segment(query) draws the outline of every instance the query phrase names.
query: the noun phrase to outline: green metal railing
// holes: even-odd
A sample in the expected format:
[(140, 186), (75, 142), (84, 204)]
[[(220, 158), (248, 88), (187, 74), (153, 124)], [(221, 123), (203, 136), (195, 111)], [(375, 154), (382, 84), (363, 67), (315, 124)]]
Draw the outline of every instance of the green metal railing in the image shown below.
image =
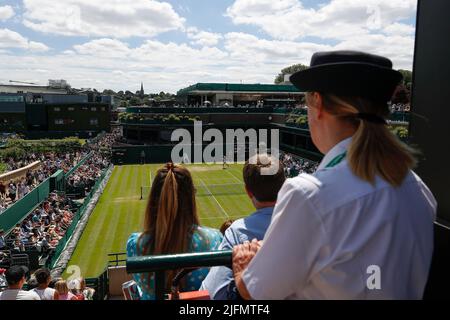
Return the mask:
[(140, 273), (155, 272), (155, 285), (154, 289), (156, 298), (158, 300), (164, 300), (165, 291), (165, 270), (208, 267), (219, 266), (227, 266), (231, 267), (232, 261), (232, 253), (231, 249), (226, 251), (205, 252), (197, 253), (176, 254), (168, 255), (146, 256), (127, 258), (126, 267), (128, 273)]
[(94, 295), (93, 300), (107, 300), (109, 295), (109, 287), (108, 272), (106, 268), (104, 271), (99, 277), (95, 278), (87, 278), (85, 279), (86, 283), (86, 286), (94, 289), (95, 290), (95, 294)]

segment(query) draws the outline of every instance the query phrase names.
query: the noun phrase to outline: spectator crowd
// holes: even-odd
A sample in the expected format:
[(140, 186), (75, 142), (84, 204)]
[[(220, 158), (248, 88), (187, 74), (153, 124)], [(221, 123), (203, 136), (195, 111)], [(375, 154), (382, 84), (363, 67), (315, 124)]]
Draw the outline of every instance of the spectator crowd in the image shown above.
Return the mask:
[(318, 163), (292, 154), (280, 151), (280, 161), (283, 165), (286, 178), (291, 178), (303, 173), (307, 173), (310, 174), (314, 173), (317, 169)]
[[(40, 252), (40, 258), (51, 255), (53, 250), (64, 236), (66, 232), (71, 225), (79, 206), (69, 194), (77, 188), (83, 191), (75, 199), (82, 199), (89, 193), (104, 170), (110, 166), (111, 147), (120, 133), (114, 132), (88, 142), (82, 151), (60, 155), (45, 155), (45, 158), (40, 158), (42, 165), (40, 169), (28, 173), (19, 183), (1, 184), (2, 201), (8, 197), (17, 201), (34, 187), (56, 171), (61, 170), (68, 171), (90, 152), (91, 156), (68, 177), (66, 193), (53, 191), (49, 194), (48, 198), (30, 213), (6, 235), (6, 230), (0, 229), (0, 268), (2, 268), (2, 280), (8, 284), (8, 288), (4, 294), (0, 293), (0, 300), (9, 298), (12, 291), (14, 296), (21, 299), (44, 300), (92, 300), (93, 290), (86, 287), (83, 279), (78, 279), (67, 282), (61, 279), (53, 283), (53, 289), (49, 291), (51, 285), (48, 270), (42, 269), (37, 271), (29, 278), (28, 289), (37, 288), (33, 291), (22, 291), (24, 282), (21, 268), (13, 268), (11, 258), (15, 254), (36, 251)], [(34, 162), (35, 157), (30, 156), (30, 160), (26, 160), (20, 163), (25, 164), (29, 161)], [(22, 182), (26, 188), (24, 192), (20, 189)]]
[(49, 153), (37, 155), (33, 153), (24, 159), (17, 159), (9, 158), (7, 162), (8, 171), (10, 171), (22, 168), (36, 161), (40, 161), (40, 165), (36, 169), (27, 171), (25, 176), (6, 182), (0, 181), (0, 214), (17, 201), (25, 196), (46, 179), (59, 170), (67, 172), (81, 160), (87, 153), (86, 151), (74, 152), (61, 154), (55, 153)]
[(32, 153), (23, 158), (19, 159), (10, 158), (6, 160), (7, 172), (22, 168), (37, 161), (40, 161), (40, 166), (33, 170), (28, 170), (25, 176), (6, 182), (0, 180), (0, 214), (17, 201), (33, 190), (37, 186), (57, 171), (62, 170), (66, 173), (84, 158), (89, 152), (93, 152), (93, 156), (75, 172), (69, 183), (71, 188), (81, 188), (85, 189), (91, 187), (95, 184), (95, 180), (100, 176), (102, 170), (108, 165), (111, 154), (111, 148), (115, 141), (119, 139), (120, 135), (119, 131), (115, 130), (113, 132), (93, 139), (85, 144), (82, 150), (78, 151), (63, 153), (46, 153), (40, 154)]

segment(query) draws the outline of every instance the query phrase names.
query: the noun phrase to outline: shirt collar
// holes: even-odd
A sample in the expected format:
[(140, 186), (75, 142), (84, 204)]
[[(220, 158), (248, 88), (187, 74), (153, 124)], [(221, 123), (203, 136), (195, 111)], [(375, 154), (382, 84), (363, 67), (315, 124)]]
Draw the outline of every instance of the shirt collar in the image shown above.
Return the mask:
[(334, 158), (343, 153), (346, 152), (352, 140), (352, 136), (348, 138), (343, 140), (334, 146), (325, 156), (321, 162), (317, 170), (321, 170), (325, 168)]
[(274, 207), (265, 207), (260, 209), (259, 208), (256, 212), (255, 211), (253, 215), (262, 214), (272, 214), (272, 213), (274, 209)]

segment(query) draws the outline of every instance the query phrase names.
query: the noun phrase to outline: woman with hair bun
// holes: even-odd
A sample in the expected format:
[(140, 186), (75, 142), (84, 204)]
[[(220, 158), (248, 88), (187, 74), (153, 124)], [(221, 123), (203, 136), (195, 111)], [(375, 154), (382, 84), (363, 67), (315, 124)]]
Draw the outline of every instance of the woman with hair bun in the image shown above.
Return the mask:
[[(143, 233), (135, 233), (130, 236), (127, 245), (127, 257), (137, 256), (171, 254), (193, 252), (213, 251), (217, 250), (222, 240), (222, 234), (217, 230), (200, 226), (200, 222), (197, 213), (194, 184), (190, 172), (184, 167), (168, 163), (162, 168), (158, 170), (153, 182), (145, 213), (144, 228)], [(143, 300), (154, 299), (154, 273), (144, 273), (142, 274), (134, 274), (133, 277), (137, 284)], [(191, 291), (198, 290), (209, 269), (205, 268), (191, 272), (181, 284), (181, 291)], [(166, 289), (169, 290), (172, 280), (178, 270), (166, 271)]]

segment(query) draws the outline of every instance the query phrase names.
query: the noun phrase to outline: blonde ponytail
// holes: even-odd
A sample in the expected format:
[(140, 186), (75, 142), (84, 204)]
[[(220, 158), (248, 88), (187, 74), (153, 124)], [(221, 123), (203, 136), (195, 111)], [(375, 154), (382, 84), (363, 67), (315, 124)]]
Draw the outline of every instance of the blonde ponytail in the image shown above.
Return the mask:
[(157, 213), (155, 232), (156, 237), (155, 242), (154, 254), (160, 254), (168, 252), (169, 239), (171, 238), (172, 230), (174, 226), (178, 211), (178, 185), (173, 170), (169, 170), (166, 176), (161, 192)]
[(348, 162), (351, 169), (354, 174), (363, 180), (374, 183), (377, 175), (393, 186), (400, 186), (410, 170), (416, 166), (417, 162), (414, 154), (418, 153), (399, 140), (388, 128), (385, 124), (375, 123), (358, 119), (357, 114), (362, 113), (370, 114), (382, 118), (386, 118), (389, 112), (387, 107), (365, 99), (352, 97), (339, 97), (332, 95), (322, 94), (323, 103), (326, 111), (341, 118), (344, 121), (350, 122), (358, 127), (353, 137), (348, 152)]
[[(144, 226), (144, 231), (138, 239), (138, 246), (144, 249), (138, 254), (143, 255), (153, 254), (152, 255), (176, 253), (184, 253), (188, 251), (191, 241), (193, 232), (200, 224), (197, 212), (195, 197), (195, 190), (191, 174), (186, 168), (169, 163), (158, 170), (153, 181), (145, 213)], [(166, 273), (166, 289), (170, 289), (171, 282), (177, 271), (178, 270), (168, 270)], [(142, 274), (141, 276), (144, 282), (145, 276), (149, 282), (151, 274)], [(182, 281), (181, 286), (185, 285)]]

